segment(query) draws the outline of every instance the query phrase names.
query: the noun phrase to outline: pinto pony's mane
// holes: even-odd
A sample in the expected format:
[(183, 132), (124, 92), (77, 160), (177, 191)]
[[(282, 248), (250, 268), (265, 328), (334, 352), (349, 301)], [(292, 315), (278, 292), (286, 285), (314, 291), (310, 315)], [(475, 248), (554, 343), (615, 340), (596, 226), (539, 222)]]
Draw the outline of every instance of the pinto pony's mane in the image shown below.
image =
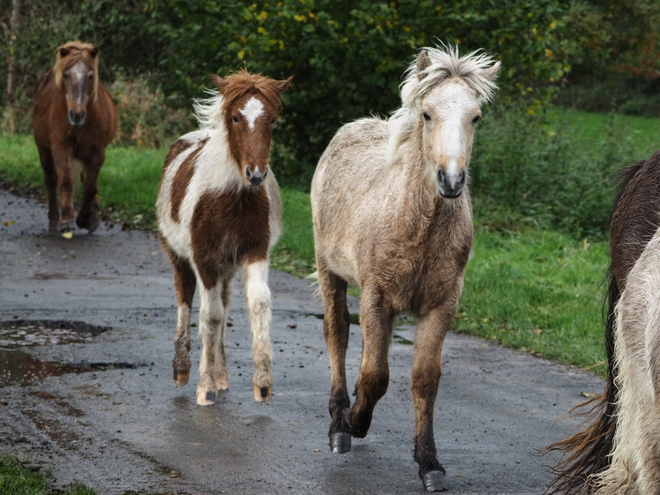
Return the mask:
[(92, 93), (89, 98), (93, 101), (96, 101), (98, 92), (98, 48), (92, 44), (73, 41), (61, 46), (57, 49), (56, 62), (53, 68), (56, 86), (62, 88), (63, 73), (81, 60), (93, 70), (93, 82)]
[(277, 109), (281, 104), (280, 98), (281, 90), (275, 81), (259, 74), (251, 74), (244, 69), (225, 77), (222, 81), (222, 92), (217, 89), (207, 89), (208, 98), (195, 100), (193, 105), (195, 117), (201, 129), (216, 129), (225, 127), (223, 120), (227, 112), (237, 100), (247, 93), (259, 93)]
[[(402, 103), (401, 107), (394, 113), (390, 119), (391, 130), (389, 148), (389, 154), (392, 158), (400, 146), (410, 138), (416, 125), (421, 101), (433, 88), (447, 79), (453, 77), (461, 78), (475, 93), (479, 104), (490, 102), (497, 88), (495, 81), (496, 75), (501, 63), (480, 50), (474, 51), (462, 57), (459, 54), (458, 47), (442, 45), (438, 47), (428, 47), (422, 48), (416, 60), (408, 67), (405, 79), (400, 89)], [(425, 53), (428, 58), (426, 67), (419, 67), (419, 60)]]

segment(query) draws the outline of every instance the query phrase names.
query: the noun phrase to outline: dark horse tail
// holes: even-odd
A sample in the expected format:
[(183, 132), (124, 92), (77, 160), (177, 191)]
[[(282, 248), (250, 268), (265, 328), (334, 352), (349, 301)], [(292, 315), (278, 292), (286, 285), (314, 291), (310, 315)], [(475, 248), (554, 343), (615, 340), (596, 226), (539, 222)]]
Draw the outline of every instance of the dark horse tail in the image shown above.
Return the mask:
[(660, 225), (660, 151), (647, 160), (635, 164), (622, 171), (620, 183), (609, 224), (611, 260), (604, 282), (608, 283), (604, 304), (606, 357), (607, 361), (607, 384), (603, 394), (575, 406), (569, 413), (579, 410), (578, 416), (595, 416), (596, 418), (586, 429), (547, 447), (544, 452), (558, 451), (563, 454), (560, 461), (552, 470), (556, 477), (548, 487), (548, 493), (575, 494), (589, 494), (596, 490), (589, 477), (607, 469), (610, 465), (616, 424), (616, 407), (618, 396), (616, 382), (618, 370), (614, 354), (615, 310), (629, 272)]

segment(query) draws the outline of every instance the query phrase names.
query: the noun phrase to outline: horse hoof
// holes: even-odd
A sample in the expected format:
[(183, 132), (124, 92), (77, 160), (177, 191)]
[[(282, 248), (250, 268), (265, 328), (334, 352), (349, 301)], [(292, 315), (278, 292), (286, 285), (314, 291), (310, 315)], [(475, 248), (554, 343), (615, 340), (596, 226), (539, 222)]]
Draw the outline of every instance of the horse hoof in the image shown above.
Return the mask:
[(197, 405), (204, 406), (213, 405), (215, 401), (216, 396), (215, 392), (211, 391), (199, 391), (197, 394)]
[(349, 433), (341, 432), (330, 434), (330, 446), (332, 453), (337, 454), (342, 454), (351, 451), (351, 436)]
[(445, 475), (442, 471), (429, 471), (422, 476), (422, 481), (426, 492), (435, 492), (446, 491), (448, 490), (448, 486)]
[(184, 386), (188, 383), (190, 375), (190, 371), (189, 370), (185, 371), (179, 371), (175, 369), (174, 371), (173, 369), (173, 375), (174, 383), (178, 386)]
[(254, 386), (254, 395), (255, 401), (260, 402), (266, 402), (270, 400), (272, 394), (271, 387), (262, 387)]
[(87, 229), (89, 234), (93, 233), (100, 225), (100, 221), (98, 217), (93, 217), (87, 221), (83, 221), (79, 219), (76, 219), (76, 224), (79, 228), (83, 229)]

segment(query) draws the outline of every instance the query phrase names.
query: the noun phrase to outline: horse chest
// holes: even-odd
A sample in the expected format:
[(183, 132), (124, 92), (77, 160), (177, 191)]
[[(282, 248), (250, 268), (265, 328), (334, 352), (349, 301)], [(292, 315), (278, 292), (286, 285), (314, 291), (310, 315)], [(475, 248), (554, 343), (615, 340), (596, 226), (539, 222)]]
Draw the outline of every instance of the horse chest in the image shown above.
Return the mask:
[(269, 244), (271, 232), (269, 221), (270, 203), (265, 189), (261, 188), (254, 192), (246, 190), (217, 193), (206, 193), (200, 197), (193, 214), (190, 227), (192, 257), (198, 265), (216, 266), (229, 264), (236, 265), (266, 260), (268, 256)]

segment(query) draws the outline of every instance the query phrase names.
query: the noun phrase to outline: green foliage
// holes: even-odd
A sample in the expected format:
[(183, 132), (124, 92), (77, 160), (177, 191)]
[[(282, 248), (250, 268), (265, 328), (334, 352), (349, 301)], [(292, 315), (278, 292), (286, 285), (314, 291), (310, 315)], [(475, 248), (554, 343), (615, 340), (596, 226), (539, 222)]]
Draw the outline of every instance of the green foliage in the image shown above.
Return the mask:
[(119, 127), (115, 142), (119, 145), (158, 148), (172, 144), (173, 137), (182, 135), (190, 131), (195, 127), (191, 113), (186, 109), (175, 109), (168, 106), (164, 103), (166, 98), (159, 86), (150, 85), (147, 76), (139, 75), (131, 79), (120, 73), (113, 83), (108, 88), (117, 105), (117, 111), (120, 116)]
[[(615, 116), (580, 114), (569, 112), (548, 112), (543, 115), (528, 115), (499, 109), (485, 120), (477, 131), (470, 169), (470, 177), (476, 217), (496, 228), (506, 228), (523, 223), (533, 226), (559, 229), (580, 238), (586, 236), (600, 238), (606, 236), (608, 221), (618, 177), (615, 171), (651, 155), (657, 145), (658, 131), (651, 124), (646, 128), (646, 121), (658, 122), (650, 119), (625, 119)], [(641, 125), (649, 140), (636, 138)]]
[[(168, 45), (164, 62), (171, 71), (170, 87), (191, 96), (210, 84), (208, 74), (213, 71), (223, 75), (244, 65), (249, 69), (280, 79), (294, 75), (294, 84), (285, 96), (285, 108), (273, 141), (281, 144), (274, 149), (274, 157), (284, 163), (278, 177), (286, 184), (307, 188), (317, 160), (333, 135), (342, 124), (369, 114), (387, 115), (399, 106), (398, 88), (402, 75), (420, 47), (445, 42), (459, 44), (463, 52), (482, 48), (503, 59), (501, 85), (504, 99), (524, 98), (526, 107), (536, 108), (552, 94), (554, 85), (569, 68), (565, 55), (569, 47), (561, 36), (568, 10), (564, 3), (554, 0), (531, 2), (520, 0), (503, 4), (486, 0), (437, 3), (429, 0), (409, 0), (386, 2), (335, 0), (292, 0), (231, 3), (227, 2), (168, 0), (157, 5), (148, 29), (159, 39)], [(195, 61), (183, 66), (181, 60)]]

